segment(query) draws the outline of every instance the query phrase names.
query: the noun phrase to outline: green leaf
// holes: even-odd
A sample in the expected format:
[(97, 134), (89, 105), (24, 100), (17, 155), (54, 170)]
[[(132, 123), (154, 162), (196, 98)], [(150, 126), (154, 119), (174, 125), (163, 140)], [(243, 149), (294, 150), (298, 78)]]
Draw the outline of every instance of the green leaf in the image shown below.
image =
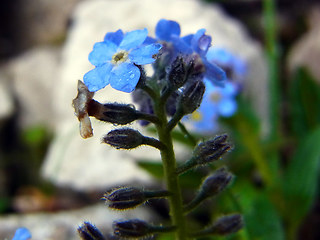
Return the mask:
[(146, 160), (141, 160), (137, 161), (138, 166), (146, 171), (152, 176), (158, 179), (163, 179), (164, 176), (162, 163), (160, 161), (158, 162)]
[(290, 119), (289, 123), (292, 122), (292, 129), (295, 134), (301, 137), (305, 135), (309, 131), (316, 128), (320, 122), (320, 88), (313, 78), (305, 68), (299, 68), (296, 73), (290, 87), (290, 103), (289, 107), (290, 115)]
[(244, 230), (249, 237), (246, 239), (273, 240), (284, 240), (284, 230), (282, 226), (282, 222), (280, 217), (275, 207), (269, 199), (265, 191), (262, 191), (253, 187), (250, 183), (246, 181), (242, 181), (239, 177), (232, 188), (232, 191), (241, 207), (241, 212), (244, 216), (245, 224), (245, 228)]
[(301, 140), (299, 145), (294, 155), (289, 164), (284, 176), (284, 191), (286, 200), (285, 204), (286, 210), (285, 216), (288, 217), (287, 221), (296, 226), (291, 226), (291, 228), (296, 228), (300, 225), (302, 220), (307, 214), (315, 200), (316, 192), (319, 182), (319, 169), (320, 149), (319, 145), (320, 141), (320, 126)]

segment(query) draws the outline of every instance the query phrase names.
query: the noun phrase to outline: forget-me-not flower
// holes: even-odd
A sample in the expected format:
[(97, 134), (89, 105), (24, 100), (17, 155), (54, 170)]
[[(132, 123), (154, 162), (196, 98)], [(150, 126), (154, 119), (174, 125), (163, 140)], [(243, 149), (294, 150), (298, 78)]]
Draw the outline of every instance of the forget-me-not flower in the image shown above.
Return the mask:
[(233, 83), (228, 81), (225, 83), (224, 87), (219, 87), (214, 85), (209, 81), (205, 81), (206, 87), (206, 91), (203, 97), (203, 100), (199, 108), (189, 116), (186, 121), (192, 124), (195, 131), (203, 133), (206, 133), (215, 131), (217, 127), (217, 120), (219, 116), (227, 117), (231, 117), (236, 112), (237, 108), (236, 96), (238, 93)]
[(12, 240), (24, 240), (31, 239), (31, 234), (27, 228), (22, 228), (24, 227), (17, 229), (14, 236)]
[(120, 30), (111, 33), (107, 33), (103, 42), (99, 42), (95, 44), (92, 51), (89, 55), (89, 61), (96, 67), (84, 75), (84, 82), (91, 93), (99, 90), (110, 84), (114, 89), (125, 92), (132, 92), (135, 88), (140, 78), (141, 73), (139, 68), (135, 65), (143, 65), (153, 63), (155, 60), (155, 55), (158, 53), (162, 46), (158, 43), (147, 44), (143, 44), (148, 34), (147, 28), (142, 30), (137, 30), (125, 33), (125, 34)]
[[(212, 40), (211, 36), (205, 34), (206, 30), (202, 29), (198, 30), (195, 34), (190, 34), (180, 38), (180, 25), (176, 22), (171, 20), (161, 19), (156, 26), (155, 32), (157, 40), (168, 42), (172, 44), (174, 48), (174, 53), (172, 57), (173, 59), (179, 54), (185, 55), (190, 58), (188, 59), (201, 60), (201, 64), (205, 66), (204, 76), (215, 84), (222, 86), (224, 81), (226, 80), (226, 74), (216, 63), (208, 61), (206, 55), (208, 50), (211, 45)], [(198, 57), (194, 55), (200, 56)]]

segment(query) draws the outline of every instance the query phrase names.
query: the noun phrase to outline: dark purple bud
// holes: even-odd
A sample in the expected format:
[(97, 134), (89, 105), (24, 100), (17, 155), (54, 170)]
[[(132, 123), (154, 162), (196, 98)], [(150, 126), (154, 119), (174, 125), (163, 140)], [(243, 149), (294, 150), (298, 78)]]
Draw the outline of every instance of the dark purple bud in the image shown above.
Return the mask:
[(215, 222), (211, 228), (212, 234), (223, 235), (225, 235), (237, 232), (238, 231), (242, 228), (244, 224), (242, 216), (239, 214), (230, 214), (232, 215), (227, 215), (220, 218)]
[(99, 120), (111, 123), (123, 125), (130, 123), (135, 120), (139, 117), (136, 111), (132, 105), (127, 104), (109, 103), (105, 104), (101, 104), (95, 100), (91, 100), (88, 106), (88, 110), (89, 116), (93, 116)]
[(123, 149), (132, 149), (137, 147), (143, 144), (144, 142), (144, 136), (138, 131), (128, 128), (121, 128), (123, 129), (118, 129), (111, 131), (105, 136), (103, 137), (102, 142), (110, 145), (118, 149), (122, 148)]
[(231, 145), (230, 144), (226, 142), (227, 138), (227, 135), (219, 135), (221, 136), (216, 136), (216, 137), (207, 141), (201, 143), (194, 149), (193, 156), (193, 160), (197, 162), (196, 166), (197, 165), (199, 165), (209, 163), (218, 160), (226, 153), (231, 149)]
[(202, 185), (200, 190), (200, 194), (205, 198), (215, 196), (225, 189), (229, 184), (231, 181), (233, 177), (231, 173), (226, 170), (226, 168), (221, 168), (216, 171), (210, 176), (206, 178)]
[(114, 231), (114, 235), (118, 236), (121, 238), (135, 238), (135, 239), (139, 238), (143, 238), (150, 235), (152, 232), (152, 228), (149, 224), (144, 221), (137, 219), (133, 219), (131, 220), (124, 221), (118, 222), (114, 222), (113, 227)]
[(141, 204), (142, 204), (147, 200), (145, 196), (144, 191), (140, 189), (131, 187), (121, 187), (119, 188), (113, 189), (112, 191), (105, 193), (103, 198), (107, 203), (109, 208), (120, 210), (128, 209), (136, 207)]
[(104, 236), (101, 233), (96, 226), (95, 226), (88, 222), (83, 222), (85, 223), (78, 228), (78, 232), (81, 238), (81, 239), (86, 240), (105, 240)]
[(172, 88), (177, 89), (183, 86), (185, 83), (187, 79), (186, 65), (182, 57), (180, 56), (178, 56), (173, 62), (171, 65), (171, 67), (168, 73), (168, 80)]
[(182, 93), (182, 94), (179, 100), (178, 107), (182, 110), (184, 114), (190, 114), (196, 110), (200, 105), (201, 104), (203, 95), (205, 91), (205, 84), (200, 80), (196, 81), (194, 81), (186, 86)]

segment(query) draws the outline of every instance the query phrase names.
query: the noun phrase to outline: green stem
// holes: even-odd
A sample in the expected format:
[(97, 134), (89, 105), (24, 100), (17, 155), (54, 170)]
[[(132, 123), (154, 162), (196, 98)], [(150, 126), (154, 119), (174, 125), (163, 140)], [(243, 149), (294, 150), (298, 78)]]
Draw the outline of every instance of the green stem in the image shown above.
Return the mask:
[(179, 121), (178, 125), (182, 133), (185, 134), (185, 135), (188, 139), (193, 145), (194, 146), (198, 145), (197, 144), (197, 141), (195, 137), (189, 133), (189, 132), (184, 125), (180, 122)]
[(164, 173), (167, 186), (167, 190), (172, 194), (169, 197), (170, 211), (170, 215), (172, 220), (172, 224), (177, 227), (176, 234), (176, 240), (187, 240), (186, 224), (183, 212), (183, 203), (181, 189), (179, 183), (178, 175), (176, 173), (176, 161), (173, 146), (171, 134), (167, 127), (168, 123), (165, 110), (165, 104), (161, 102), (159, 98), (154, 100), (155, 104), (154, 103), (155, 113), (159, 119), (160, 123), (156, 125), (160, 142), (164, 143), (166, 146), (166, 148), (160, 150), (162, 161), (163, 161)]
[(270, 97), (269, 108), (270, 114), (269, 112), (270, 120), (270, 137), (272, 140), (277, 139), (278, 135), (280, 122), (279, 113), (279, 98), (280, 100), (279, 79), (277, 46), (276, 33), (276, 25), (277, 27), (276, 19), (275, 0), (264, 0), (263, 3), (264, 14), (265, 26), (265, 38), (267, 59), (268, 63), (269, 77), (269, 91)]

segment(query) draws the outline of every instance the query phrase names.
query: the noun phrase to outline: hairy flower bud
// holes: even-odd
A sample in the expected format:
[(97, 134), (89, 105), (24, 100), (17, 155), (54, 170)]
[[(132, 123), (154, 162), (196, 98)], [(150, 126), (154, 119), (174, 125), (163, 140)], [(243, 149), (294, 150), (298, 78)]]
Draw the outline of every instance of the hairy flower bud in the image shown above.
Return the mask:
[(107, 203), (109, 208), (120, 210), (128, 209), (136, 207), (141, 204), (142, 204), (147, 200), (145, 196), (144, 191), (140, 189), (132, 187), (121, 187), (119, 188), (113, 189), (112, 191), (105, 193), (103, 198)]
[(211, 228), (212, 234), (223, 235), (234, 233), (240, 230), (243, 226), (244, 225), (242, 216), (239, 214), (230, 214), (232, 215), (227, 215), (220, 218), (215, 222)]
[(230, 144), (226, 142), (227, 138), (227, 135), (219, 135), (221, 136), (216, 136), (216, 137), (207, 141), (200, 143), (194, 150), (193, 155), (193, 159), (197, 162), (197, 166), (199, 164), (204, 164), (212, 162), (218, 160), (226, 153), (231, 149), (231, 145)]
[(83, 222), (85, 223), (78, 228), (78, 232), (81, 238), (81, 239), (86, 240), (105, 240), (104, 236), (101, 233), (96, 226), (95, 226), (88, 222)]
[(114, 235), (118, 236), (122, 238), (142, 238), (147, 236), (151, 234), (152, 232), (152, 226), (151, 226), (144, 221), (137, 219), (133, 219), (131, 220), (115, 222), (114, 221), (113, 227), (114, 231)]
[(193, 81), (192, 83), (187, 85), (185, 89), (183, 90), (182, 94), (179, 100), (178, 107), (179, 109), (180, 107), (184, 114), (189, 114), (193, 112), (200, 106), (205, 90), (205, 85), (202, 80), (196, 80), (198, 81)]
[(123, 104), (113, 103), (101, 104), (95, 100), (91, 100), (88, 106), (88, 110), (89, 116), (93, 116), (99, 120), (111, 123), (123, 125), (130, 123), (135, 120), (138, 119), (139, 116), (133, 106), (128, 104)]
[(121, 149), (119, 148), (126, 149), (132, 149), (137, 147), (143, 144), (144, 142), (144, 136), (138, 131), (128, 128), (121, 128), (123, 129), (118, 129), (111, 131), (105, 136), (103, 137), (102, 142), (106, 143), (116, 148)]
[(231, 173), (227, 171), (227, 169), (223, 167), (214, 172), (211, 176), (207, 177), (203, 183), (200, 190), (201, 194), (205, 197), (210, 197), (214, 196), (218, 194), (228, 186), (231, 181), (233, 177)]
[(186, 66), (184, 61), (182, 57), (180, 56), (178, 56), (173, 62), (171, 65), (171, 67), (168, 73), (168, 78), (169, 82), (174, 89), (177, 89), (183, 86), (185, 83), (187, 79), (186, 72)]

